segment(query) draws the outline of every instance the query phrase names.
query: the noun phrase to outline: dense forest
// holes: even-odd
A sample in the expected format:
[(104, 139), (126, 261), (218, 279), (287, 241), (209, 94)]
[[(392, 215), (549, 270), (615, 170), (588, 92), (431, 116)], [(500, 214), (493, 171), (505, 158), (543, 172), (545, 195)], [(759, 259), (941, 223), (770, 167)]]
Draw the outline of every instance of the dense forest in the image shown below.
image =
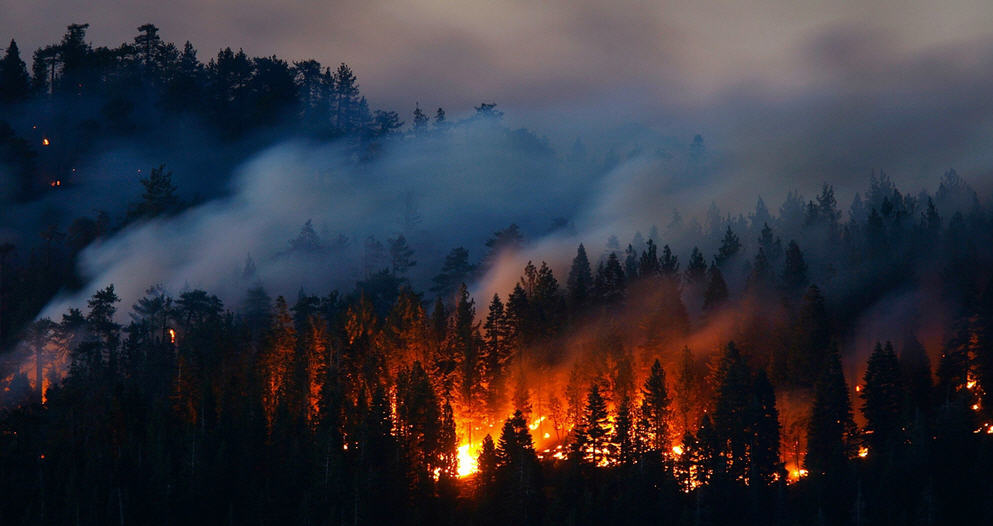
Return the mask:
[[(409, 120), (392, 111), (370, 110), (349, 67), (258, 57), (225, 49), (204, 65), (192, 45), (165, 44), (150, 23), (117, 49), (90, 46), (84, 25), (71, 25), (61, 42), (35, 51), (30, 71), (13, 41), (0, 64), (0, 162), (7, 175), (2, 204), (40, 211), (30, 236), (16, 219), (0, 212), (0, 516), (2, 524), (855, 524), (938, 524), (993, 521), (993, 407), (984, 401), (993, 384), (993, 206), (952, 169), (936, 180), (935, 191), (901, 192), (886, 173), (873, 173), (843, 213), (830, 183), (809, 200), (792, 191), (775, 213), (760, 198), (750, 214), (722, 214), (714, 204), (699, 220), (659, 211), (658, 226), (591, 239), (556, 220), (555, 239), (568, 241), (567, 263), (542, 239), (548, 232), (511, 225), (492, 229), (480, 246), (440, 246), (417, 235), (417, 214), (409, 212), (384, 243), (369, 235), (356, 245), (303, 219), (280, 251), (345, 265), (344, 245), (361, 254), (358, 279), (334, 290), (272, 290), (251, 258), (238, 270), (238, 295), (190, 287), (171, 291), (149, 272), (143, 297), (122, 297), (114, 283), (91, 283), (77, 266), (87, 250), (132, 228), (182, 217), (223, 188), (205, 184), (186, 196), (169, 168), (155, 164), (139, 176), (142, 191), (115, 209), (78, 217), (59, 211), (58, 196), (87, 176), (74, 168), (115, 141), (155, 145), (190, 129), (224, 151), (212, 164), (223, 173), (239, 158), (291, 137), (334, 142), (358, 165), (370, 166), (397, 142), (470, 132), (480, 121), (498, 131), (499, 147), (571, 170), (607, 169), (621, 161), (613, 151), (590, 160), (579, 145), (560, 158), (545, 140), (526, 130), (505, 129), (495, 103), (482, 103), (464, 120), (415, 108)], [(700, 136), (675, 153), (689, 178), (705, 170)], [(86, 302), (45, 318), (57, 294), (95, 290)], [(510, 284), (490, 278), (513, 265)]]

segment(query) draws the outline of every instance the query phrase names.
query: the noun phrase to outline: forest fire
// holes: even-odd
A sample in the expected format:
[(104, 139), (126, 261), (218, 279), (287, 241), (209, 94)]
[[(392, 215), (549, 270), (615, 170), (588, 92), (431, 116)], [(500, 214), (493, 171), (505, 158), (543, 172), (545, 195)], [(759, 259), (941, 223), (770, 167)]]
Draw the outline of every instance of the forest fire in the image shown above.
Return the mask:
[[(521, 525), (686, 524), (983, 524), (993, 512), (993, 192), (989, 93), (993, 87), (993, 5), (965, 1), (941, 10), (941, 25), (914, 10), (877, 6), (870, 21), (852, 6), (757, 10), (690, 2), (671, 13), (654, 2), (491, 2), (476, 16), (420, 0), (398, 17), (353, 5), (230, 0), (186, 3), (169, 16), (169, 30), (191, 29), (172, 43), (156, 26), (100, 27), (101, 43), (87, 37), (88, 26), (131, 19), (78, 20), (45, 44), (36, 32), (52, 9), (5, 9), (0, 71), (0, 522), (23, 524)], [(308, 41), (342, 57), (304, 56)], [(363, 80), (343, 59), (356, 60), (376, 74)], [(66, 17), (107, 15), (108, 9), (67, 10)], [(374, 107), (375, 101), (416, 101), (413, 108)], [(23, 32), (36, 49), (20, 49), (9, 32)], [(266, 45), (302, 54), (280, 58)], [(233, 31), (246, 42), (221, 41)]]
[(458, 468), (457, 473), (460, 478), (468, 477), (478, 471), (478, 467), (477, 460), (478, 450), (472, 450), (470, 444), (463, 444), (458, 447), (457, 454)]

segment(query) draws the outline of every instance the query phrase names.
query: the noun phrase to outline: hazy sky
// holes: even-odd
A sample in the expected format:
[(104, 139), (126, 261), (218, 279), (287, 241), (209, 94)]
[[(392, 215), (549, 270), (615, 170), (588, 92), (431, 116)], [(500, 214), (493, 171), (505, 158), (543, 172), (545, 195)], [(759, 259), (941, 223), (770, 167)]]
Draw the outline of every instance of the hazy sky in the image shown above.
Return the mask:
[(315, 58), (325, 64), (350, 63), (373, 107), (398, 110), (406, 120), (416, 101), (429, 110), (443, 105), (452, 117), (482, 101), (498, 102), (512, 125), (524, 125), (549, 136), (558, 147), (568, 147), (577, 136), (591, 143), (595, 134), (613, 134), (599, 142), (624, 152), (634, 147), (653, 149), (669, 140), (686, 144), (699, 132), (718, 156), (732, 195), (740, 188), (762, 187), (767, 196), (781, 197), (790, 187), (808, 191), (829, 180), (846, 196), (863, 187), (869, 171), (882, 168), (911, 191), (934, 187), (943, 171), (954, 167), (983, 192), (993, 191), (993, 3), (989, 0), (840, 0), (672, 0), (668, 1), (512, 0), (497, 1), (255, 0), (0, 0), (0, 38), (15, 37), (27, 54), (40, 45), (58, 41), (69, 22), (90, 22), (89, 39), (97, 45), (115, 46), (136, 36), (137, 26), (150, 21), (159, 26), (163, 39), (181, 44), (189, 38), (206, 63), (222, 46), (243, 47), (250, 55), (278, 55), (289, 60)]
[(547, 106), (608, 95), (615, 97), (654, 97), (683, 104), (703, 104), (726, 90), (755, 85), (771, 92), (816, 88), (841, 74), (963, 46), (991, 47), (993, 3), (987, 0), (900, 1), (718, 0), (705, 1), (473, 0), (321, 1), (315, 0), (0, 0), (0, 38), (16, 38), (27, 52), (59, 38), (69, 22), (89, 22), (92, 42), (112, 46), (134, 37), (138, 25), (150, 21), (159, 26), (166, 41), (192, 41), (205, 61), (223, 46), (242, 47), (252, 55), (276, 54), (290, 59), (315, 58), (329, 65), (342, 61), (352, 64), (375, 105), (405, 108), (417, 100), (428, 106), (464, 107), (485, 99), (516, 106)]

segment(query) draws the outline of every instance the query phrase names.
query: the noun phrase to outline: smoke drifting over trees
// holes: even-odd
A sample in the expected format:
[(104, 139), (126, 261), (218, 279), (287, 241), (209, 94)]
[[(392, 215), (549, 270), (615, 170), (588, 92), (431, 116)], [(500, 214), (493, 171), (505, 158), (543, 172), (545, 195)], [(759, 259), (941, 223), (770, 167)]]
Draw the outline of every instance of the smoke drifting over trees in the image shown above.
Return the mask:
[(567, 125), (550, 125), (551, 137), (509, 125), (503, 107), (487, 101), (463, 112), (417, 106), (401, 113), (371, 108), (351, 67), (249, 55), (229, 48), (206, 60), (190, 45), (169, 45), (150, 24), (120, 48), (95, 47), (86, 40), (87, 25), (70, 25), (62, 40), (25, 57), (13, 42), (0, 63), (0, 468), (0, 516), (27, 523), (275, 522), (337, 524), (434, 523), (593, 524), (612, 521), (704, 523), (941, 523), (989, 516), (993, 378), (993, 206), (981, 160), (965, 159), (969, 173), (938, 168), (920, 191), (879, 170), (830, 176), (774, 187), (775, 177), (734, 178), (734, 167), (774, 166), (740, 154), (747, 136), (714, 141), (691, 130), (668, 136), (639, 127), (622, 143), (606, 129), (584, 134)]

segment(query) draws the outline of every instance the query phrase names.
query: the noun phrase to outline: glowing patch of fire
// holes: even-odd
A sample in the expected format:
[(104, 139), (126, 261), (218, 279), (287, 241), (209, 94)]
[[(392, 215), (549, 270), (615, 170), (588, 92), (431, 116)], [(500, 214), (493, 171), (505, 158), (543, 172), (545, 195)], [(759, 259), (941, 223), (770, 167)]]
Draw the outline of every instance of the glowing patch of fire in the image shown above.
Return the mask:
[(477, 460), (470, 450), (470, 444), (464, 444), (458, 447), (457, 455), (458, 465), (457, 473), (458, 477), (466, 477), (478, 471), (478, 467)]

